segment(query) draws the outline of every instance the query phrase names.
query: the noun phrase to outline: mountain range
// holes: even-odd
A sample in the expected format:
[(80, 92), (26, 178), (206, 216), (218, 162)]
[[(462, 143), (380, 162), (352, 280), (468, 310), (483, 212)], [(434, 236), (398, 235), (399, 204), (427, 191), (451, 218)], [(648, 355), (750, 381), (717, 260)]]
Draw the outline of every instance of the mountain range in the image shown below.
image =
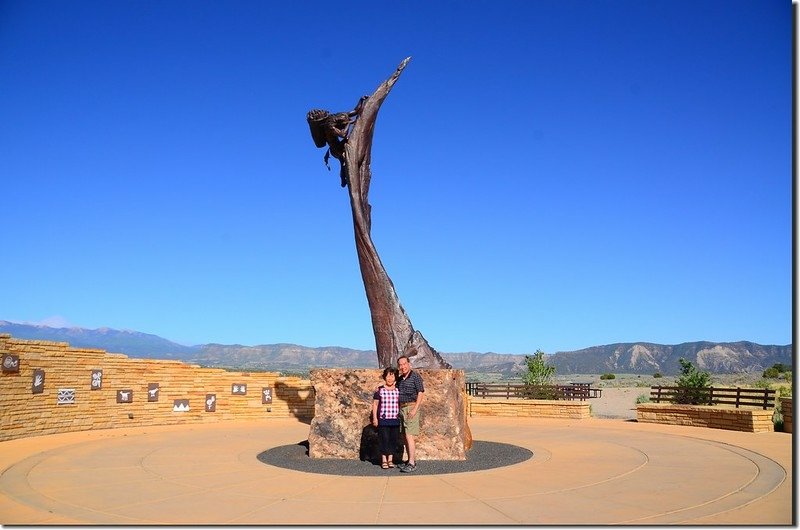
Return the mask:
[[(17, 323), (0, 320), (0, 333), (9, 333), (15, 338), (64, 342), (79, 348), (95, 348), (139, 358), (172, 359), (206, 366), (238, 369), (246, 371), (267, 370), (302, 374), (312, 368), (376, 368), (377, 358), (375, 350), (359, 350), (341, 347), (309, 347), (293, 344), (273, 344), (256, 346), (212, 344), (189, 346), (181, 345), (158, 336), (134, 331), (105, 328), (89, 329), (76, 327), (62, 328)], [(643, 342), (610, 344), (573, 351), (557, 352), (546, 356), (547, 362), (555, 366), (558, 374), (590, 374), (619, 373), (676, 375), (680, 369), (678, 359), (682, 357), (694, 363), (698, 368), (711, 373), (736, 373), (761, 371), (777, 363), (793, 365), (793, 345), (762, 345), (746, 341), (723, 343), (704, 342), (665, 345)], [(525, 354), (469, 353), (439, 353), (455, 368), (475, 373), (493, 374), (502, 379), (513, 378), (525, 371)]]

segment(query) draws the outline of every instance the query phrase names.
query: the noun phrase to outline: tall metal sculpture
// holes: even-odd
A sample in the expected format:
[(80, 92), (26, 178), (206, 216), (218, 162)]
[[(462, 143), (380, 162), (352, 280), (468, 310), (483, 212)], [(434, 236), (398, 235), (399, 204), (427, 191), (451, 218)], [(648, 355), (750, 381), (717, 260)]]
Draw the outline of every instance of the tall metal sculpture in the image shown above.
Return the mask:
[(372, 95), (362, 97), (354, 109), (348, 112), (334, 113), (319, 109), (308, 111), (307, 119), (316, 147), (328, 147), (325, 157), (326, 166), (330, 155), (339, 160), (341, 185), (349, 190), (357, 254), (370, 310), (376, 345), (379, 367), (395, 366), (400, 355), (407, 355), (415, 368), (452, 368), (435, 349), (431, 347), (421, 333), (414, 329), (396, 294), (393, 284), (382, 264), (371, 238), (371, 205), (367, 202), (371, 175), (370, 163), (373, 133), (379, 109), (411, 58), (408, 57), (400, 63), (395, 72), (377, 88)]

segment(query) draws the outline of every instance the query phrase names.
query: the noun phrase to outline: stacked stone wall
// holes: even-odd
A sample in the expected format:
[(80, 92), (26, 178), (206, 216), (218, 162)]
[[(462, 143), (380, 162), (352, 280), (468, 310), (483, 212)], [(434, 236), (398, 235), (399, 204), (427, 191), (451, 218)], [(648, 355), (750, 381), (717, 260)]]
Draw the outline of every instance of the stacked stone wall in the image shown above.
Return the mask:
[(643, 422), (693, 426), (749, 432), (769, 432), (774, 430), (774, 425), (772, 419), (774, 410), (752, 409), (737, 408), (721, 406), (681, 405), (662, 403), (645, 403), (637, 405), (637, 421)]
[(781, 414), (783, 418), (783, 432), (792, 433), (793, 431), (793, 398), (780, 398), (781, 408)]
[(506, 399), (492, 399), (469, 397), (469, 416), (525, 417), (563, 418), (574, 419), (586, 419), (591, 417), (589, 403), (578, 401)]
[[(295, 417), (308, 422), (314, 416), (314, 393), (309, 381), (294, 377), (283, 377), (274, 372), (234, 372), (168, 360), (137, 359), (97, 349), (73, 348), (68, 343), (17, 339), (7, 334), (0, 334), (0, 354), (7, 362), (0, 377), (0, 441), (16, 438), (62, 432), (134, 426), (161, 425)], [(41, 393), (33, 393), (34, 370), (44, 371), (44, 385)], [(92, 388), (92, 371), (103, 370), (100, 389)], [(147, 401), (150, 383), (158, 383), (158, 401)], [(189, 411), (175, 411), (175, 400), (189, 400)], [(206, 401), (209, 394), (215, 394), (215, 412), (206, 412)], [(131, 402), (118, 402), (118, 391), (131, 392)], [(262, 403), (262, 388), (271, 389), (271, 403)], [(74, 390), (74, 403), (59, 404), (59, 393), (63, 401), (68, 401), (68, 390)], [(241, 385), (246, 385), (246, 394), (241, 393)]]

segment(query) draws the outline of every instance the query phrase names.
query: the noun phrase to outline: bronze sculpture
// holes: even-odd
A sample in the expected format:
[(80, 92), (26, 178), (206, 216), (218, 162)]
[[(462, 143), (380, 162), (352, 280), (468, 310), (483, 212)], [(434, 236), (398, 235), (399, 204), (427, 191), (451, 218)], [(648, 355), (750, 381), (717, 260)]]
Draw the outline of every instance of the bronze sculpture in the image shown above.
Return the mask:
[(371, 207), (367, 201), (371, 174), (370, 168), (372, 140), (375, 124), (380, 107), (411, 58), (402, 61), (393, 74), (377, 88), (372, 95), (362, 97), (353, 111), (333, 114), (325, 110), (315, 109), (306, 114), (314, 143), (318, 147), (329, 146), (325, 158), (326, 166), (329, 154), (340, 160), (341, 187), (348, 187), (354, 226), (355, 240), (360, 268), (370, 309), (377, 350), (378, 363), (380, 367), (395, 366), (400, 355), (407, 355), (416, 368), (452, 368), (429, 344), (421, 333), (414, 329), (396, 294), (393, 284), (381, 262), (371, 238)]
[(364, 102), (368, 96), (363, 96), (352, 111), (333, 114), (326, 110), (320, 109), (313, 109), (307, 113), (307, 120), (314, 143), (319, 148), (329, 145), (323, 160), (330, 171), (328, 160), (331, 155), (340, 161), (340, 170), (341, 186), (346, 187), (348, 180), (346, 162), (344, 158), (344, 144), (349, 134), (350, 129), (359, 115)]

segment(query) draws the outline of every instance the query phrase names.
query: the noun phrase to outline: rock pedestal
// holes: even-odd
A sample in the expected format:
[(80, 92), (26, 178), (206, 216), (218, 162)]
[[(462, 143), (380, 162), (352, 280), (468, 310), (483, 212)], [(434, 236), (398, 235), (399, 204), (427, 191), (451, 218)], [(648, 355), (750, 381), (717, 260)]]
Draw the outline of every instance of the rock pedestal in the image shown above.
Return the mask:
[[(309, 432), (309, 456), (313, 458), (334, 458), (379, 461), (377, 429), (372, 426), (371, 417), (373, 396), (377, 388), (383, 384), (381, 369), (315, 369), (310, 371), (310, 378), (315, 394), (315, 413)], [(438, 369), (415, 369), (422, 376), (425, 389), (425, 397), (421, 407), (420, 433), (416, 438), (416, 459), (421, 460), (465, 460), (467, 452), (473, 443), (467, 420), (465, 378), (463, 370)], [(398, 448), (394, 461), (399, 461), (403, 448)]]

